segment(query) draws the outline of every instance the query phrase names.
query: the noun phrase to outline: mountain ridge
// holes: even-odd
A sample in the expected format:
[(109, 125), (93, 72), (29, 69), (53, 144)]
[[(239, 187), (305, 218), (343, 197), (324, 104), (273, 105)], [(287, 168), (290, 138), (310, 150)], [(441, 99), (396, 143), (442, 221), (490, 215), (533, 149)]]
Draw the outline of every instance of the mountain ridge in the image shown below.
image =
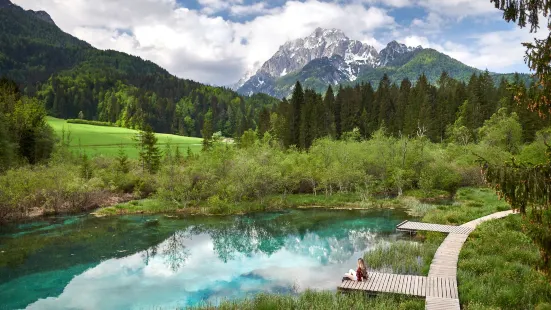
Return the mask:
[[(41, 20), (49, 23), (55, 25), (54, 21), (48, 13), (42, 10), (37, 11), (31, 10), (27, 10), (24, 12), (26, 12), (37, 18)], [(22, 8), (14, 4), (9, 0), (0, 0), (0, 9), (10, 7), (17, 8), (23, 10)]]
[(20, 87), (23, 94), (35, 97), (43, 103), (49, 115), (61, 118), (75, 118), (83, 114), (84, 119), (115, 123), (123, 127), (139, 129), (148, 124), (157, 132), (201, 137), (205, 123), (210, 124), (212, 133), (220, 131), (224, 136), (241, 136), (246, 129), (254, 128), (254, 122), (263, 108), (273, 106), (278, 100), (262, 94), (246, 98), (227, 88), (211, 86), (190, 80), (177, 78), (166, 70), (150, 61), (128, 54), (111, 50), (98, 50), (88, 43), (62, 31), (59, 27), (41, 18), (37, 18), (36, 12), (27, 11), (5, 0), (0, 0), (4, 6), (0, 9), (0, 59), (0, 78), (5, 77), (16, 82)]
[[(480, 73), (484, 71), (471, 67), (433, 49), (428, 49), (421, 46), (410, 47), (395, 40), (391, 41), (382, 49), (378, 51), (373, 47), (355, 40), (351, 40), (341, 31), (337, 29), (326, 29), (318, 28), (308, 37), (287, 42), (253, 75), (245, 82), (237, 88), (238, 93), (245, 95), (251, 95), (257, 93), (264, 93), (278, 98), (287, 97), (291, 94), (294, 84), (298, 81), (302, 83), (305, 88), (311, 88), (319, 92), (324, 92), (328, 85), (351, 85), (359, 83), (370, 83), (377, 85), (384, 73), (388, 74), (392, 82), (398, 82), (405, 78), (414, 82), (424, 73), (433, 84), (445, 70), (452, 77), (466, 82), (473, 73)], [(305, 54), (301, 62), (292, 63), (286, 56), (293, 55), (289, 52)], [(330, 48), (323, 49), (327, 46), (340, 46), (346, 46), (346, 53), (341, 49)], [(503, 74), (491, 73), (496, 77), (510, 77), (510, 74)], [(318, 44), (312, 48), (313, 39), (317, 40)], [(349, 48), (361, 44), (361, 48)], [(322, 50), (316, 50), (320, 46)]]

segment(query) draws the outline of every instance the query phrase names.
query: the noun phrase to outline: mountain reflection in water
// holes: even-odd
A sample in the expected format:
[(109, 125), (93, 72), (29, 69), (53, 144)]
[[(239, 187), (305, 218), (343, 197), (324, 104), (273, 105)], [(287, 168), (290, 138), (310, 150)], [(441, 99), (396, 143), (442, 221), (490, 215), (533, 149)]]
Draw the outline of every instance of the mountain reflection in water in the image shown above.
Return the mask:
[(392, 241), (401, 235), (394, 234), (396, 224), (408, 217), (402, 211), (337, 211), (317, 209), (257, 214), (246, 216), (173, 218), (158, 216), (145, 217), (131, 216), (99, 219), (87, 217), (61, 225), (57, 222), (17, 227), (0, 235), (0, 249), (4, 251), (0, 267), (0, 308), (59, 309), (128, 309), (185, 307), (203, 302), (217, 303), (224, 298), (239, 298), (260, 292), (291, 293), (308, 289), (335, 289), (345, 271), (355, 267), (356, 259), (376, 243), (382, 240)]

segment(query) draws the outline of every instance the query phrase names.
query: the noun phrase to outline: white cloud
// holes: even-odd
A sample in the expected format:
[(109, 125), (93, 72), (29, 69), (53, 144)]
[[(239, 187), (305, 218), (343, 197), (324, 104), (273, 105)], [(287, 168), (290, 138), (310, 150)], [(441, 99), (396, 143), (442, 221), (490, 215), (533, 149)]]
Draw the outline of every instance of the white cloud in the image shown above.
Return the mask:
[[(374, 7), (367, 8), (359, 3), (340, 4), (324, 2), (320, 0), (289, 1), (279, 8), (268, 9), (263, 4), (242, 5), (243, 0), (198, 0), (203, 6), (200, 11), (190, 10), (179, 6), (175, 0), (13, 0), (26, 9), (44, 9), (50, 14), (61, 29), (91, 43), (98, 48), (118, 50), (154, 61), (176, 75), (208, 83), (223, 85), (237, 81), (247, 69), (270, 58), (284, 42), (311, 34), (316, 27), (340, 28), (352, 38), (367, 41), (373, 41), (373, 32), (380, 27), (392, 27), (395, 23), (385, 10)], [(223, 10), (235, 15), (265, 14), (245, 22), (230, 21), (210, 14)]]
[(416, 3), (412, 0), (358, 0), (355, 2), (363, 3), (369, 5), (373, 5), (378, 4), (387, 6), (400, 8), (405, 7), (412, 6)]
[(437, 41), (433, 41), (425, 36), (410, 35), (399, 39), (407, 45), (412, 46), (421, 45), (426, 48), (432, 48), (475, 68), (483, 69), (487, 69), (493, 72), (504, 73), (509, 73), (512, 67), (517, 67), (523, 63), (523, 57), (526, 49), (519, 43), (532, 41), (534, 37), (543, 38), (547, 36), (542, 32), (532, 34), (526, 29), (513, 28), (512, 30), (506, 31), (502, 31), (488, 32), (475, 35), (470, 38), (470, 44), (461, 44), (447, 40)]
[[(411, 46), (432, 47), (472, 66), (501, 72), (511, 66), (522, 64), (524, 51), (519, 42), (532, 40), (526, 30), (516, 29), (509, 31), (481, 33), (459, 44), (450, 40), (443, 30), (446, 25), (455, 25), (461, 18), (474, 17), (480, 19), (501, 19), (501, 13), (488, 1), (470, 0), (360, 0), (327, 2), (322, 0), (288, 1), (279, 7), (269, 7), (263, 2), (248, 5), (242, 0), (198, 0), (202, 7), (198, 10), (191, 10), (183, 7), (175, 0), (12, 0), (26, 9), (46, 10), (63, 30), (84, 40), (101, 49), (112, 49), (139, 56), (155, 62), (177, 76), (219, 85), (227, 85), (240, 79), (246, 71), (257, 67), (271, 57), (286, 41), (309, 35), (317, 27), (341, 29), (350, 37), (375, 46), (379, 50), (389, 41), (395, 38)], [(427, 14), (422, 18), (415, 18), (407, 29), (399, 26), (384, 7), (391, 10), (413, 6), (423, 7)], [(244, 22), (215, 15), (220, 12), (224, 12), (231, 17), (253, 17)]]
[(414, 18), (411, 24), (411, 29), (421, 31), (426, 34), (429, 33), (438, 33), (443, 31), (447, 24), (446, 20), (436, 13), (434, 12), (429, 12), (425, 18), (425, 19)]
[(244, 0), (198, 0), (198, 3), (203, 7), (202, 12), (206, 13), (207, 14), (213, 14), (222, 11), (226, 10), (232, 6), (233, 5), (238, 5), (244, 2), (242, 1)]
[(230, 7), (230, 13), (235, 16), (244, 16), (253, 15), (268, 14), (272, 12), (277, 12), (278, 9), (268, 9), (265, 2), (260, 2), (250, 5), (234, 5)]
[(489, 0), (417, 0), (416, 3), (431, 12), (435, 12), (441, 15), (456, 17), (463, 18), (461, 17), (493, 14), (498, 16), (501, 14)]

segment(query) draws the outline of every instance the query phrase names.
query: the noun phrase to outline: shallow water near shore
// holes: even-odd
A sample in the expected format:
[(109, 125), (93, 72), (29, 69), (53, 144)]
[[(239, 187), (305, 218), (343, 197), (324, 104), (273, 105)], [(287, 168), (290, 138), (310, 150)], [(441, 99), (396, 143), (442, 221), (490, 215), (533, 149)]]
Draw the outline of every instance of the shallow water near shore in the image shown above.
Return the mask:
[(395, 225), (409, 217), (403, 210), (316, 210), (295, 210), (239, 216), (209, 217), (126, 216), (98, 218), (90, 216), (60, 217), (0, 228), (0, 309), (168, 309), (198, 305), (205, 302), (215, 304), (226, 298), (243, 298), (259, 292), (284, 293), (296, 293), (306, 289), (335, 290), (344, 272), (355, 267), (356, 260), (377, 243), (408, 237), (395, 232)]

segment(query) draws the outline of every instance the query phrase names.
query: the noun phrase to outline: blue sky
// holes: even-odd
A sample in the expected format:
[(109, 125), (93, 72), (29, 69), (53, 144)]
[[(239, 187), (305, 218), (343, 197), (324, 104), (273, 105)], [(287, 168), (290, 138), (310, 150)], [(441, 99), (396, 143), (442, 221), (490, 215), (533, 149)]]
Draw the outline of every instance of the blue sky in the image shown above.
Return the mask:
[(114, 49), (152, 60), (178, 76), (216, 85), (227, 85), (237, 81), (248, 71), (253, 71), (272, 56), (285, 41), (307, 36), (317, 28), (339, 28), (351, 38), (373, 45), (379, 50), (393, 39), (411, 46), (420, 45), (438, 50), (471, 66), (496, 72), (529, 72), (523, 60), (524, 50), (520, 43), (533, 40), (534, 36), (542, 37), (544, 33), (530, 34), (528, 29), (521, 29), (502, 20), (500, 11), (496, 10), (490, 0), (282, 0), (268, 1), (246, 0), (11, 0), (26, 9), (43, 10), (48, 12), (61, 29), (82, 39), (101, 49)]

